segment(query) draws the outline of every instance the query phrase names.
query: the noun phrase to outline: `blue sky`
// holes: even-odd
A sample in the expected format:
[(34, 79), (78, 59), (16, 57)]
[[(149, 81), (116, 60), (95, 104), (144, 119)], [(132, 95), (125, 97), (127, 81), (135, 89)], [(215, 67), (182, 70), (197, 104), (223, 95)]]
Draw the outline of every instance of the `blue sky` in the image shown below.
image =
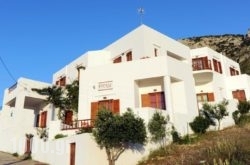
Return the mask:
[(0, 57), (13, 77), (13, 79), (0, 60), (0, 105), (2, 105), (3, 94), (4, 90), (14, 84), (19, 77), (23, 77), (46, 82), (51, 82), (53, 74), (82, 54), (89, 50), (97, 50), (105, 47), (140, 25), (140, 17), (136, 9), (143, 7), (145, 12), (142, 19), (143, 23), (159, 31), (172, 38), (177, 39), (196, 36), (224, 34), (246, 34), (248, 28), (250, 28), (250, 1), (246, 0), (173, 0), (105, 0), (6, 0), (0, 0)]

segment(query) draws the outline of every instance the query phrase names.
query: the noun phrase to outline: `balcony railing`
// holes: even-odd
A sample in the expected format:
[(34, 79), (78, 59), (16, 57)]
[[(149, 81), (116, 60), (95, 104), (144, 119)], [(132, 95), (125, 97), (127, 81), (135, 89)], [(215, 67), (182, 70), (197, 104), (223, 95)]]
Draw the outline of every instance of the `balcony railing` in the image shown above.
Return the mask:
[(11, 92), (17, 88), (17, 83), (13, 84), (12, 86), (8, 88), (8, 92), (10, 93)]
[(92, 119), (85, 119), (83, 120), (79, 120), (73, 121), (70, 123), (64, 124), (66, 123), (62, 123), (61, 128), (63, 130), (70, 130), (74, 129), (89, 128), (93, 128), (94, 126), (94, 120)]

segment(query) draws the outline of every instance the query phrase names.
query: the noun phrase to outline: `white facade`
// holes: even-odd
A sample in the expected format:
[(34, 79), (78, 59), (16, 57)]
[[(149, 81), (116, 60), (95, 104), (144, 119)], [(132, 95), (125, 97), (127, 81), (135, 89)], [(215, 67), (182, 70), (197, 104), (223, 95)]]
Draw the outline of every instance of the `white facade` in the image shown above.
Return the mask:
[[(79, 99), (77, 121), (94, 118), (98, 110), (103, 106), (110, 108), (113, 112), (122, 114), (127, 108), (131, 108), (135, 114), (143, 118), (146, 123), (150, 120), (156, 110), (169, 117), (171, 122), (182, 135), (189, 133), (188, 123), (192, 121), (198, 114), (198, 109), (204, 101), (215, 103), (221, 101), (225, 98), (230, 102), (229, 107), (230, 113), (236, 109), (237, 101), (242, 95), (238, 96), (238, 91), (242, 94), (243, 90), (247, 101), (250, 97), (250, 78), (246, 75), (241, 75), (239, 65), (223, 55), (208, 48), (202, 48), (191, 50), (186, 46), (144, 25), (142, 25), (137, 28), (113, 43), (101, 50), (89, 51), (53, 74), (53, 79), (52, 84), (43, 83), (23, 78), (19, 79), (18, 83), (5, 91), (3, 105), (3, 109), (0, 113), (0, 133), (5, 132), (7, 136), (0, 136), (0, 150), (12, 153), (17, 152), (22, 155), (25, 150), (25, 134), (30, 133), (35, 135), (32, 142), (32, 156), (34, 159), (52, 164), (69, 164), (70, 158), (70, 147), (75, 147), (75, 164), (107, 164), (105, 151), (98, 148), (91, 134), (86, 134), (76, 135), (77, 129), (67, 130), (62, 130), (62, 126), (61, 121), (57, 119), (53, 106), (44, 104), (45, 97), (38, 94), (30, 89), (35, 88), (43, 88), (52, 85), (57, 85), (64, 86), (71, 83), (76, 80), (79, 80)], [(151, 149), (155, 147), (151, 144), (147, 144), (144, 149), (139, 152), (127, 151), (118, 159), (117, 165), (132, 164), (136, 164), (142, 157), (147, 155)], [(37, 115), (45, 114), (47, 119), (45, 125), (48, 129), (49, 139), (45, 142), (36, 135)], [(222, 127), (230, 126), (233, 122), (230, 115), (222, 124)], [(54, 140), (54, 136), (59, 133), (66, 134), (69, 136), (62, 139)]]
[(5, 90), (5, 92), (2, 111), (0, 113), (0, 133), (1, 131), (0, 150), (3, 151), (12, 153), (16, 152), (22, 155), (25, 151), (25, 144), (23, 140), (25, 139), (25, 134), (36, 134), (36, 117), (39, 112), (49, 107), (44, 104), (45, 97), (38, 94), (31, 89), (34, 88), (43, 88), (49, 86), (50, 84), (45, 83), (24, 78), (19, 78), (16, 84)]

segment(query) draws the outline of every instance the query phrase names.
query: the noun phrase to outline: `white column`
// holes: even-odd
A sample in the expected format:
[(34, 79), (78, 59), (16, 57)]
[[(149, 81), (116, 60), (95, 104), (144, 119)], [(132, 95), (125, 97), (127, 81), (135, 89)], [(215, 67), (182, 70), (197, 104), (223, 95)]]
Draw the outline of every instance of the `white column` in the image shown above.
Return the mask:
[(166, 106), (166, 110), (169, 115), (170, 121), (171, 122), (173, 123), (174, 121), (173, 109), (173, 105), (171, 93), (171, 78), (168, 76), (164, 76), (163, 80), (164, 86), (165, 100)]

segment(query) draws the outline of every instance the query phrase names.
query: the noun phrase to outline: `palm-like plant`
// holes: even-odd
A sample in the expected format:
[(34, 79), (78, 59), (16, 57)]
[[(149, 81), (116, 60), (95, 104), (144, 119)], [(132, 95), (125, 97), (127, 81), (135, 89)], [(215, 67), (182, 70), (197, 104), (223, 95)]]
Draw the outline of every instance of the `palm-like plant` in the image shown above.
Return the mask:
[(54, 85), (51, 87), (46, 87), (41, 89), (33, 88), (32, 90), (37, 92), (38, 94), (47, 96), (46, 101), (48, 103), (52, 104), (55, 108), (59, 108), (58, 117), (60, 119), (64, 119), (65, 114), (66, 110), (71, 110), (77, 112), (78, 110), (78, 105), (79, 87), (79, 83), (76, 79), (72, 84), (68, 84), (65, 88), (63, 88), (59, 86)]

